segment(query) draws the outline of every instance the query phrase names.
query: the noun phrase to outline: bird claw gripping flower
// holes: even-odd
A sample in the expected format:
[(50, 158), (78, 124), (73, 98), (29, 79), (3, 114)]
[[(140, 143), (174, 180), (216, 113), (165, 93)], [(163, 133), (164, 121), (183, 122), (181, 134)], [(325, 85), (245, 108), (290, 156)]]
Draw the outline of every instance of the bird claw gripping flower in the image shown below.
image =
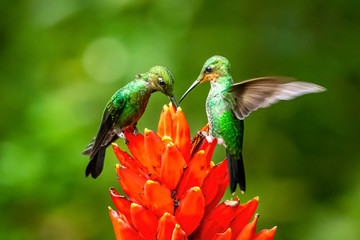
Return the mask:
[[(129, 142), (128, 147), (131, 155), (119, 149), (117, 145), (113, 143), (113, 149), (120, 163), (116, 168), (119, 182), (123, 191), (128, 197), (121, 196), (114, 188), (110, 188), (110, 195), (117, 211), (109, 207), (109, 212), (115, 233), (116, 239), (155, 240), (199, 239), (214, 240), (218, 239), (231, 240), (266, 240), (273, 239), (277, 227), (268, 230), (264, 230), (256, 234), (256, 223), (258, 219), (258, 215), (250, 222), (258, 204), (258, 196), (241, 205), (238, 199), (231, 201), (226, 201), (218, 205), (229, 183), (228, 171), (226, 160), (216, 165), (210, 161), (216, 144), (216, 139), (210, 143), (204, 140), (203, 134), (197, 134), (191, 141), (189, 127), (181, 108), (175, 108), (170, 102), (169, 106), (165, 105), (161, 113), (157, 133), (146, 129), (144, 135), (140, 134), (134, 135), (130, 129), (126, 129), (124, 133)], [(206, 126), (200, 131), (206, 131), (208, 127)]]

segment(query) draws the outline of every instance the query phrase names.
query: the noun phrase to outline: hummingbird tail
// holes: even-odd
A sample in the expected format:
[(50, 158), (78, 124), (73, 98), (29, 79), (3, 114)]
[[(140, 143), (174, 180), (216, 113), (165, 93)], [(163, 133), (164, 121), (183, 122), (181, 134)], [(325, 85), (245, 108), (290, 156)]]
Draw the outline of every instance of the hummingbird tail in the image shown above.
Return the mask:
[(95, 139), (94, 137), (93, 139), (90, 143), (82, 153), (82, 155), (90, 155), (94, 145)]
[(106, 147), (101, 147), (99, 150), (91, 160), (90, 158), (90, 161), (86, 169), (86, 178), (90, 173), (93, 178), (97, 178), (99, 176), (103, 169)]
[(244, 194), (245, 190), (245, 174), (242, 153), (235, 155), (230, 154), (229, 150), (226, 150), (227, 164), (227, 165), (229, 172), (229, 177), (230, 187), (231, 193), (235, 193), (237, 184), (239, 184), (240, 189)]

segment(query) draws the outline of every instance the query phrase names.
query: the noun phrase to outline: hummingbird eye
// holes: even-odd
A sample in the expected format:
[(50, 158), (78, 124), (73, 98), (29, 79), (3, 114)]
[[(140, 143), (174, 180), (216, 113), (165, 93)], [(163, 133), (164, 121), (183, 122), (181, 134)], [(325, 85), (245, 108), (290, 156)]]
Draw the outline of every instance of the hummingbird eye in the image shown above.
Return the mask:
[(208, 66), (205, 70), (206, 75), (207, 74), (212, 73), (213, 69), (213, 66)]
[(163, 78), (159, 77), (158, 79), (159, 83), (160, 86), (164, 87), (165, 86), (165, 82), (164, 82)]

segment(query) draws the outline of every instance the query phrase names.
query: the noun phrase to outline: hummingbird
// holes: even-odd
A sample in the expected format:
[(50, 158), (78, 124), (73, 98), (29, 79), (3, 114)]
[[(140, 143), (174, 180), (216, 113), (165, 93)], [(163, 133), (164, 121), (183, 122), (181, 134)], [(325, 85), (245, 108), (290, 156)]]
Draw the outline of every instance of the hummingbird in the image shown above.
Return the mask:
[(106, 105), (102, 115), (102, 119), (96, 136), (83, 152), (83, 155), (90, 155), (90, 161), (86, 169), (86, 175), (87, 177), (90, 173), (93, 178), (97, 178), (102, 171), (104, 162), (106, 148), (112, 143), (120, 137), (127, 144), (129, 143), (124, 134), (124, 129), (127, 127), (132, 127), (134, 135), (137, 135), (138, 131), (136, 127), (138, 121), (145, 111), (147, 104), (152, 93), (159, 91), (169, 97), (173, 105), (177, 107), (176, 101), (174, 97), (173, 90), (174, 81), (173, 76), (167, 68), (162, 66), (154, 66), (147, 73), (137, 74), (135, 79), (114, 93)]
[(293, 79), (286, 77), (264, 77), (247, 80), (239, 83), (234, 83), (230, 71), (230, 62), (225, 57), (219, 56), (213, 56), (205, 62), (197, 79), (182, 96), (179, 103), (183, 100), (186, 95), (198, 85), (204, 82), (210, 82), (211, 89), (206, 100), (206, 110), (209, 126), (209, 133), (204, 132), (203, 134), (210, 143), (215, 137), (219, 144), (223, 145), (226, 150), (227, 165), (229, 173), (230, 190), (234, 194), (238, 183), (242, 193), (245, 193), (245, 174), (242, 154), (243, 148), (244, 120), (251, 112), (260, 108), (264, 108), (281, 100), (289, 100), (304, 94), (324, 91), (326, 89), (313, 83), (294, 81), (290, 81)]

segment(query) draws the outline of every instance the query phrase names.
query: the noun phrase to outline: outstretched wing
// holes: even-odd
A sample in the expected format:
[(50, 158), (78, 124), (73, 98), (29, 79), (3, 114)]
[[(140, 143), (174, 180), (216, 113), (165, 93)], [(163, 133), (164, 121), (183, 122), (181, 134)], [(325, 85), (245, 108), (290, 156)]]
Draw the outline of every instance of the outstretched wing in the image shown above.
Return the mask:
[(101, 147), (105, 144), (107, 144), (103, 142), (108, 138), (108, 134), (111, 134), (114, 125), (121, 114), (126, 104), (126, 96), (120, 92), (117, 92), (108, 103), (104, 111), (102, 120), (96, 137), (95, 138), (93, 146), (91, 151), (90, 158), (91, 159), (94, 157)]
[(252, 112), (260, 108), (264, 108), (281, 100), (289, 100), (305, 94), (325, 91), (326, 89), (318, 85), (312, 83), (296, 81), (290, 82), (291, 78), (281, 77), (264, 77), (260, 78), (257, 78), (234, 84), (224, 92), (224, 99), (232, 110), (238, 119), (242, 120)]

